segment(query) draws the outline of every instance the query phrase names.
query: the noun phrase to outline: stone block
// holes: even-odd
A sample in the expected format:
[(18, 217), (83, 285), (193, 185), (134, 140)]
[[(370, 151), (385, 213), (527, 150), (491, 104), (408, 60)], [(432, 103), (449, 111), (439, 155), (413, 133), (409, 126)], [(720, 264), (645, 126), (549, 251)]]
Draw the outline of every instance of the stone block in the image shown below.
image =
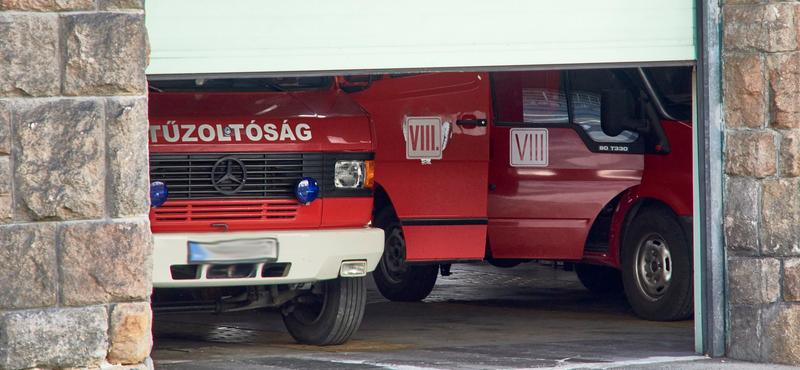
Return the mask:
[(13, 218), (13, 201), (11, 195), (0, 195), (0, 224), (4, 224), (10, 222)]
[(39, 224), (11, 225), (0, 226), (0, 288), (0, 309), (42, 307), (57, 304), (57, 266), (55, 240), (55, 228), (51, 223)]
[(144, 9), (144, 0), (99, 0), (99, 8), (103, 10), (114, 10), (137, 9)]
[(762, 182), (762, 203), (761, 212), (762, 216), (761, 233), (761, 239), (762, 253), (770, 255), (788, 256), (800, 255), (800, 241), (798, 237), (800, 230), (800, 183), (796, 177), (788, 179), (767, 179)]
[(107, 138), (108, 142), (107, 151), (109, 170), (109, 204), (112, 217), (122, 217), (144, 215), (149, 212), (149, 178), (147, 133), (148, 129), (147, 112), (147, 101), (145, 97), (136, 98), (115, 98), (107, 100)]
[(728, 177), (726, 183), (726, 198), (724, 216), (725, 244), (730, 251), (736, 254), (754, 255), (759, 253), (758, 232), (758, 223), (760, 216), (759, 202), (761, 191), (759, 181), (750, 178), (736, 177)]
[(734, 359), (757, 362), (762, 361), (761, 356), (761, 343), (760, 339), (762, 334), (760, 315), (761, 311), (758, 306), (748, 306), (734, 305), (730, 307), (730, 329), (727, 355)]
[(723, 64), (723, 90), (725, 105), (725, 122), (727, 127), (736, 128), (745, 127), (756, 128), (764, 126), (768, 116), (767, 111), (766, 93), (767, 89), (763, 70), (764, 68), (762, 58), (759, 54), (725, 54)]
[(146, 302), (126, 303), (115, 304), (111, 312), (110, 329), (110, 349), (107, 358), (109, 363), (126, 365), (143, 363), (147, 358), (153, 344), (151, 330), (152, 316), (150, 304)]
[(10, 157), (6, 155), (0, 155), (0, 195), (9, 194), (12, 189), (12, 173), (11, 166)]
[[(0, 64), (0, 96), (47, 96), (58, 95), (60, 90), (60, 82), (58, 32), (58, 26), (57, 17), (50, 15), (38, 15), (6, 14), (0, 13)], [(32, 69), (37, 72), (31, 74)]]
[(757, 5), (755, 6), (726, 6), (722, 8), (723, 28), (723, 49), (727, 51), (732, 51), (736, 50), (751, 51), (761, 50), (767, 47), (767, 36), (763, 26), (764, 21), (763, 6)]
[(800, 130), (790, 130), (782, 133), (780, 152), (780, 172), (783, 177), (795, 177), (800, 176)]
[(144, 94), (146, 86), (145, 71), (148, 54), (147, 40), (143, 14), (121, 13), (91, 13), (64, 16), (65, 60), (64, 85), (63, 91), (65, 95), (111, 95)]
[(60, 248), (62, 304), (71, 306), (113, 302), (136, 301), (146, 300), (151, 292), (151, 236), (147, 219), (110, 223), (100, 222), (79, 223), (64, 225), (59, 232)]
[(44, 12), (59, 11), (65, 11), (88, 10), (94, 9), (95, 5), (94, 0), (0, 0), (0, 10), (40, 11)]
[(776, 151), (775, 134), (770, 131), (727, 131), (726, 136), (725, 151), (726, 173), (731, 175), (748, 176), (762, 178), (768, 176), (774, 175), (776, 171)]
[(796, 13), (796, 5), (791, 3), (771, 3), (764, 6), (764, 19), (765, 23), (763, 25), (767, 33), (768, 48), (764, 50), (770, 52), (793, 51), (798, 48), (798, 29), (795, 17)]
[(769, 72), (770, 94), (770, 105), (772, 110), (771, 119), (771, 126), (782, 129), (800, 128), (800, 52), (782, 53), (773, 54), (768, 57), (767, 62)]
[(781, 274), (780, 260), (773, 258), (758, 258), (734, 257), (728, 259), (728, 291), (731, 304), (736, 305), (748, 305), (769, 303), (777, 301), (780, 296), (781, 290), (780, 284)]
[(727, 5), (731, 5), (750, 4), (760, 4), (765, 3), (769, 0), (723, 0), (722, 4)]
[(6, 155), (11, 153), (11, 148), (10, 144), (11, 140), (11, 110), (9, 102), (0, 100), (0, 155)]
[(785, 301), (800, 301), (800, 258), (792, 258), (784, 260), (783, 295)]
[(778, 304), (762, 309), (762, 342), (763, 360), (776, 363), (793, 364), (800, 364), (800, 305), (794, 305)]
[(797, 46), (797, 32), (795, 24), (795, 6), (790, 3), (773, 3), (771, 4), (747, 5), (726, 5), (723, 9), (723, 45), (725, 50), (732, 51), (757, 51), (774, 52), (795, 50)]
[(10, 311), (0, 314), (0, 368), (7, 369), (84, 367), (98, 366), (105, 357), (108, 343), (108, 316), (104, 306), (76, 308), (54, 308), (43, 310)]
[(102, 105), (97, 100), (79, 99), (60, 99), (41, 102), (21, 101), (14, 106), (17, 112), (14, 123), (13, 151), (15, 155), (15, 190), (17, 217), (28, 220), (65, 220), (103, 217), (105, 208), (105, 160), (103, 132), (104, 119)]

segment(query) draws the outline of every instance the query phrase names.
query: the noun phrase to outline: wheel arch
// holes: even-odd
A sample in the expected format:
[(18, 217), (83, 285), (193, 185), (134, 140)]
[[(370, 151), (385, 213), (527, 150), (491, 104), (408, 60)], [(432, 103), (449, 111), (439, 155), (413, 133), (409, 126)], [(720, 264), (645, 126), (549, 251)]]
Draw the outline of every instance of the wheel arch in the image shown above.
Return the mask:
[(379, 220), (379, 216), (387, 209), (390, 214), (390, 219), (386, 221), (399, 220), (397, 213), (391, 198), (386, 189), (380, 184), (376, 182), (374, 186), (373, 195), (373, 221), (378, 228), (386, 225), (378, 224), (384, 220)]
[[(621, 249), (624, 244), (628, 228), (634, 219), (642, 212), (648, 209), (660, 209), (668, 213), (680, 223), (680, 217), (675, 209), (665, 201), (655, 197), (643, 196), (637, 192), (635, 187), (622, 197), (618, 211), (614, 216), (618, 218), (617, 222), (612, 223), (612, 228), (617, 229), (612, 231), (612, 238), (609, 245), (609, 254), (613, 255), (615, 267), (619, 267), (621, 263)], [(684, 237), (688, 237), (687, 236), (684, 229)]]

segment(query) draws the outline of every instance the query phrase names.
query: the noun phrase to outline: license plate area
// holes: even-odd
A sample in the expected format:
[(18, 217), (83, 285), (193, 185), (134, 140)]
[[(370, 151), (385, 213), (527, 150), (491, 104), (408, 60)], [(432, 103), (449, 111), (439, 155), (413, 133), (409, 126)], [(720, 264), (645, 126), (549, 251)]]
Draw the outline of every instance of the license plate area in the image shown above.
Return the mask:
[(279, 245), (277, 238), (258, 238), (254, 239), (239, 239), (213, 242), (197, 241), (188, 241), (188, 263), (193, 264), (216, 263), (230, 264), (239, 263), (264, 263), (277, 261)]

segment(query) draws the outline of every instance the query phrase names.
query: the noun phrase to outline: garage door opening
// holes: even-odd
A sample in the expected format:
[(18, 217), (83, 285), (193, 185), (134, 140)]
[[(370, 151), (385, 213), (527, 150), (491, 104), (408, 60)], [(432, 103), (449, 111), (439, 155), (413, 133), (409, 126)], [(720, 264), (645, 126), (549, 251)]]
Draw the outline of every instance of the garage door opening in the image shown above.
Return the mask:
[[(330, 100), (313, 107), (302, 95), (337, 88), (342, 99), (352, 100), (370, 115), (376, 142), (373, 224), (387, 232), (383, 257), (373, 274), (363, 326), (341, 350), (358, 354), (342, 356), (295, 347), (281, 328), (280, 315), (255, 312), (186, 315), (186, 309), (216, 312), (258, 307), (280, 295), (256, 287), (195, 289), (154, 299), (156, 345), (154, 357), (161, 366), (195, 366), (194, 355), (220, 345), (254, 356), (269, 355), (262, 365), (351, 361), (392, 364), (437, 362), (443, 367), (458, 367), (478, 361), (502, 368), (540, 361), (542, 366), (566, 362), (603, 362), (645, 357), (693, 358), (691, 217), (692, 213), (692, 67), (645, 67), (512, 71), (391, 74), (307, 77), (151, 80), (151, 103), (173, 110), (176, 104), (159, 105), (171, 92), (190, 93), (197, 107), (208, 106), (213, 95), (235, 96), (242, 111), (236, 118), (253, 117), (239, 128), (242, 139), (259, 131), (265, 144), (282, 144), (280, 124), (288, 124), (291, 135), (299, 137), (293, 118), (279, 119), (293, 103), (268, 101), (258, 94), (279, 94), (304, 103), (302, 115), (318, 117), (343, 100)], [(176, 271), (188, 278), (214, 278), (220, 287), (226, 279), (245, 279), (254, 275), (245, 266), (232, 265), (223, 270), (212, 265), (205, 270)], [(190, 117), (185, 109), (174, 122), (150, 122), (170, 136), (168, 125), (199, 123), (217, 124), (218, 117)], [(215, 134), (237, 141), (235, 119), (225, 116)], [(474, 357), (442, 358), (442, 353), (471, 351)], [(325, 132), (328, 140), (340, 140), (347, 130)], [(525, 347), (528, 354), (508, 360), (508, 354)], [(214, 139), (216, 151), (227, 152), (224, 142)], [(318, 132), (314, 122), (310, 124), (310, 136)]]

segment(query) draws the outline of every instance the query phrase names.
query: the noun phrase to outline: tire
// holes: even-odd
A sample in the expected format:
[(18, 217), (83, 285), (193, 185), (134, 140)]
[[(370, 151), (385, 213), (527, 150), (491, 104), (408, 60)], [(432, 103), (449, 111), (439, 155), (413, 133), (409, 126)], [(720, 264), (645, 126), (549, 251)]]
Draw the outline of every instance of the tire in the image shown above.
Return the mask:
[(412, 302), (421, 301), (429, 295), (433, 288), (437, 279), (439, 267), (438, 265), (410, 265), (406, 263), (406, 257), (405, 240), (400, 225), (395, 221), (391, 221), (384, 227), (385, 235), (385, 243), (383, 255), (376, 269), (372, 274), (377, 287), (383, 297), (392, 301)]
[(635, 218), (627, 228), (621, 253), (622, 265), (622, 277), (625, 293), (628, 301), (637, 315), (645, 319), (657, 321), (671, 321), (689, 319), (693, 313), (693, 287), (691, 249), (689, 242), (673, 213), (666, 208), (644, 208)]
[(290, 335), (299, 343), (323, 346), (341, 344), (347, 341), (356, 331), (360, 325), (364, 314), (366, 303), (366, 289), (365, 278), (341, 278), (320, 282), (318, 287), (313, 288), (310, 292), (297, 297), (292, 303), (293, 307), (289, 312), (283, 312), (283, 321)]
[(595, 265), (580, 263), (575, 265), (575, 271), (582, 285), (595, 295), (604, 296), (621, 296), (624, 291), (621, 273), (618, 269), (606, 266)]

